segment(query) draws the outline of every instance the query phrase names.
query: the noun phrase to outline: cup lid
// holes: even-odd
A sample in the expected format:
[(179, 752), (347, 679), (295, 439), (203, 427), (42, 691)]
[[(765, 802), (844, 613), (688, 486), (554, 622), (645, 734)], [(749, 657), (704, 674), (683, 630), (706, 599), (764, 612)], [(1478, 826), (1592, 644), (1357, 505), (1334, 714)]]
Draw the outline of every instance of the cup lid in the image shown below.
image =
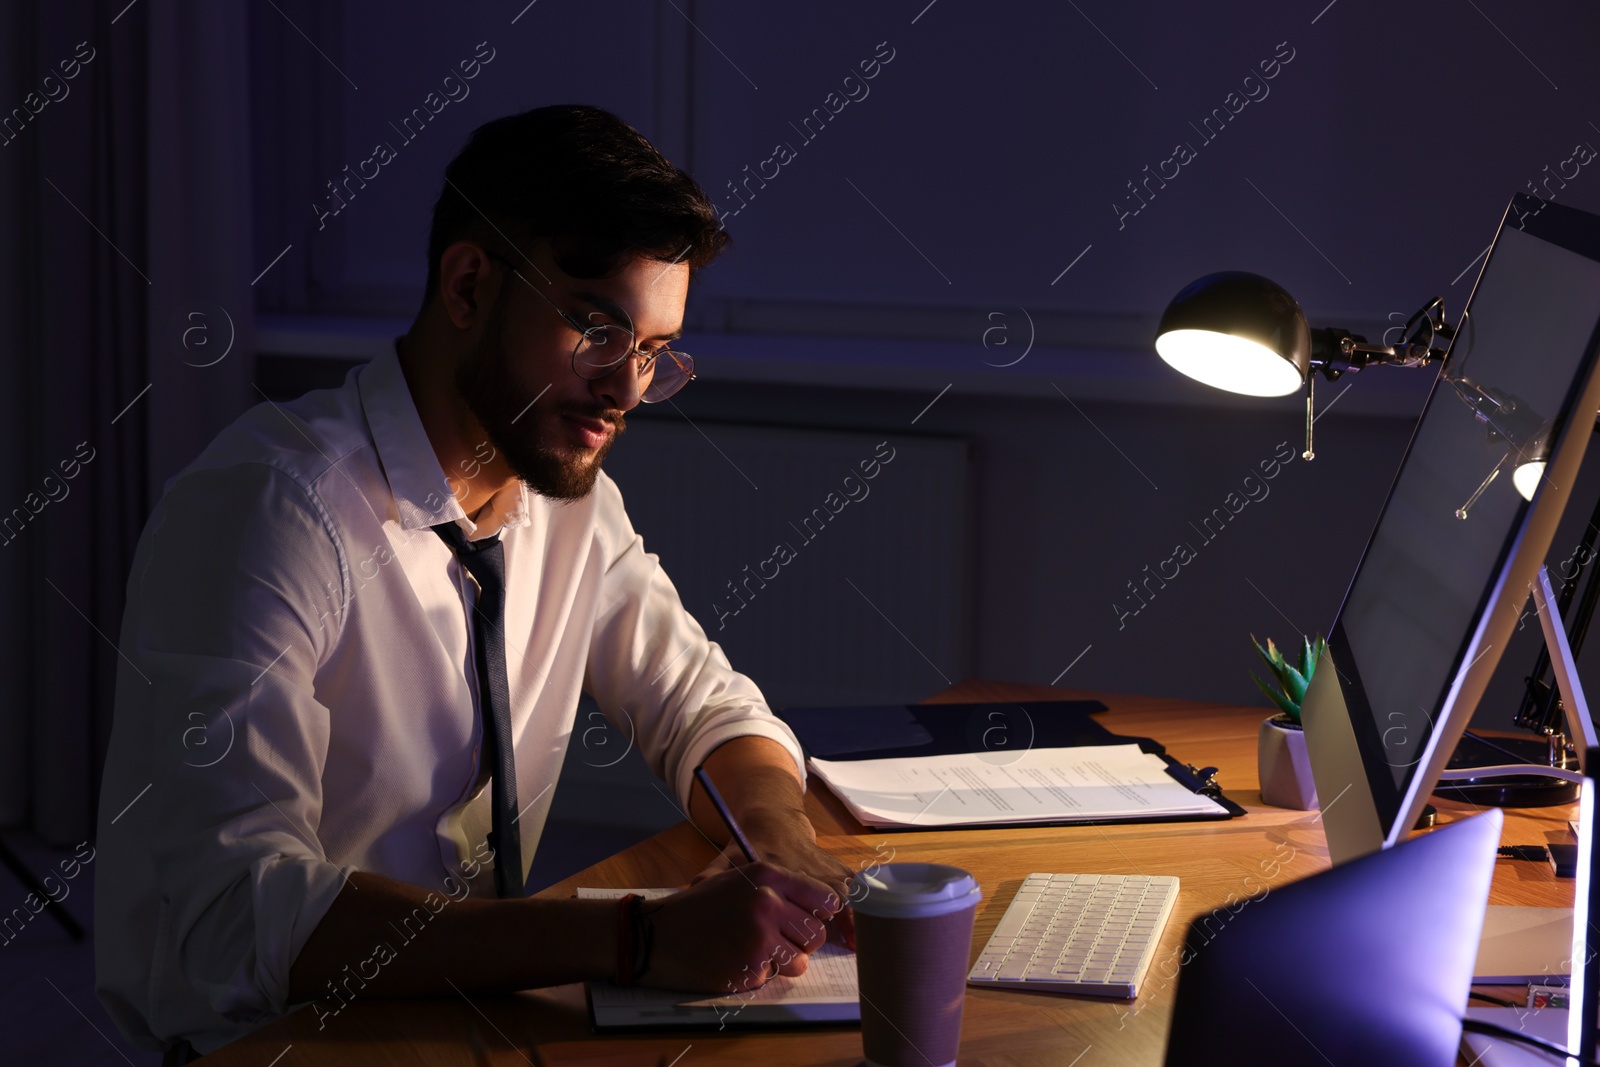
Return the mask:
[(849, 903), (855, 911), (871, 915), (895, 918), (916, 918), (937, 916), (977, 905), (982, 896), (978, 883), (969, 872), (954, 866), (925, 863), (903, 862), (879, 865), (855, 876), (856, 889), (852, 896), (866, 892)]

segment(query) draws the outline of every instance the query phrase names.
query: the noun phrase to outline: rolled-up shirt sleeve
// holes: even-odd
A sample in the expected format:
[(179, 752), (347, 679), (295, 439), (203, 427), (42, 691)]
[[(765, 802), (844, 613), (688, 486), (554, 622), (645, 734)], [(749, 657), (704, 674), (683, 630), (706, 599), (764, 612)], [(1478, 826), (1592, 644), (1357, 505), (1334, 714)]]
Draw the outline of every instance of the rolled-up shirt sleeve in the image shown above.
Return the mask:
[[(246, 463), (183, 474), (166, 493), (136, 553), (120, 649), (124, 655), (100, 815), (97, 954), (101, 994), (115, 1014), (163, 1041), (176, 1034), (220, 1033), (232, 1024), (272, 1018), (287, 1010), (290, 966), (351, 872), (328, 860), (318, 839), (323, 775), (330, 738), (329, 710), (315, 696), (315, 678), (334, 641), (348, 584), (333, 522), (306, 488), (268, 464)], [(148, 927), (107, 936), (106, 923), (149, 922)]]
[(687, 812), (694, 770), (716, 747), (737, 736), (767, 736), (787, 748), (804, 783), (804, 756), (792, 730), (772, 713), (755, 682), (733, 669), (720, 646), (709, 639), (695, 618), (683, 607), (674, 585), (632, 526), (615, 483), (603, 475), (597, 482), (600, 539), (607, 556), (584, 685), (621, 736), (633, 737), (651, 771), (671, 786)]

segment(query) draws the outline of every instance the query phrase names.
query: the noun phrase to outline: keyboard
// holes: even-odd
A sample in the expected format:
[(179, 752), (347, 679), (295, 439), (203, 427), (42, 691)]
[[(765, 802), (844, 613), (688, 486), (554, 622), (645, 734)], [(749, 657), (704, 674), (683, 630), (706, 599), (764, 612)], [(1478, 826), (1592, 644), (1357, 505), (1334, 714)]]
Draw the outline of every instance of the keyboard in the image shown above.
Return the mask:
[(968, 984), (1001, 988), (1022, 988), (1132, 999), (1151, 963), (1160, 937), (1176, 901), (1179, 885), (1177, 877), (1140, 875), (1036, 874), (1028, 875), (969, 974)]

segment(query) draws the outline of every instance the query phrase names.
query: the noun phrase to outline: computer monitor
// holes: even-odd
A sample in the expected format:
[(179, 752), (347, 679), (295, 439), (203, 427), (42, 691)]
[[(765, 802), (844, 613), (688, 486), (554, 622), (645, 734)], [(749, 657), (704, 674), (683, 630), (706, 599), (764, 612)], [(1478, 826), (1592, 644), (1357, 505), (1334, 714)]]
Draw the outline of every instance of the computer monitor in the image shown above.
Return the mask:
[[(1302, 718), (1331, 858), (1335, 865), (1397, 843), (1416, 824), (1504, 649), (1551, 543), (1600, 408), (1600, 375), (1594, 374), (1600, 331), (1600, 217), (1519, 194), (1506, 212), (1374, 530), (1329, 635), (1329, 649), (1302, 704)], [(1534, 459), (1547, 462), (1529, 503), (1513, 484), (1518, 469)]]

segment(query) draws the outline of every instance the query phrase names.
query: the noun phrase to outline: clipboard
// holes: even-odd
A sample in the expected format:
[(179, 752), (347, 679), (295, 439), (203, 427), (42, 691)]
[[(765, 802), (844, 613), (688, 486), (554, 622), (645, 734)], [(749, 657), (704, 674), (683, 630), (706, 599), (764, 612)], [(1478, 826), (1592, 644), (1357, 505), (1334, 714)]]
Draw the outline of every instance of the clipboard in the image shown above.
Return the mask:
[[(1213, 767), (1198, 768), (1177, 761), (1153, 738), (1116, 735), (1091, 716), (1109, 709), (1099, 701), (1067, 700), (784, 708), (773, 710), (793, 730), (808, 758), (847, 760), (934, 756), (1015, 749), (1131, 744), (1163, 760), (1167, 774), (1193, 793), (1206, 796), (1225, 810), (1217, 813), (1018, 823), (1001, 822), (938, 827), (943, 830), (1015, 827), (1095, 826), (1146, 822), (1219, 821), (1246, 815), (1245, 809), (1224, 795)], [(918, 827), (880, 827), (873, 832), (897, 832)]]

